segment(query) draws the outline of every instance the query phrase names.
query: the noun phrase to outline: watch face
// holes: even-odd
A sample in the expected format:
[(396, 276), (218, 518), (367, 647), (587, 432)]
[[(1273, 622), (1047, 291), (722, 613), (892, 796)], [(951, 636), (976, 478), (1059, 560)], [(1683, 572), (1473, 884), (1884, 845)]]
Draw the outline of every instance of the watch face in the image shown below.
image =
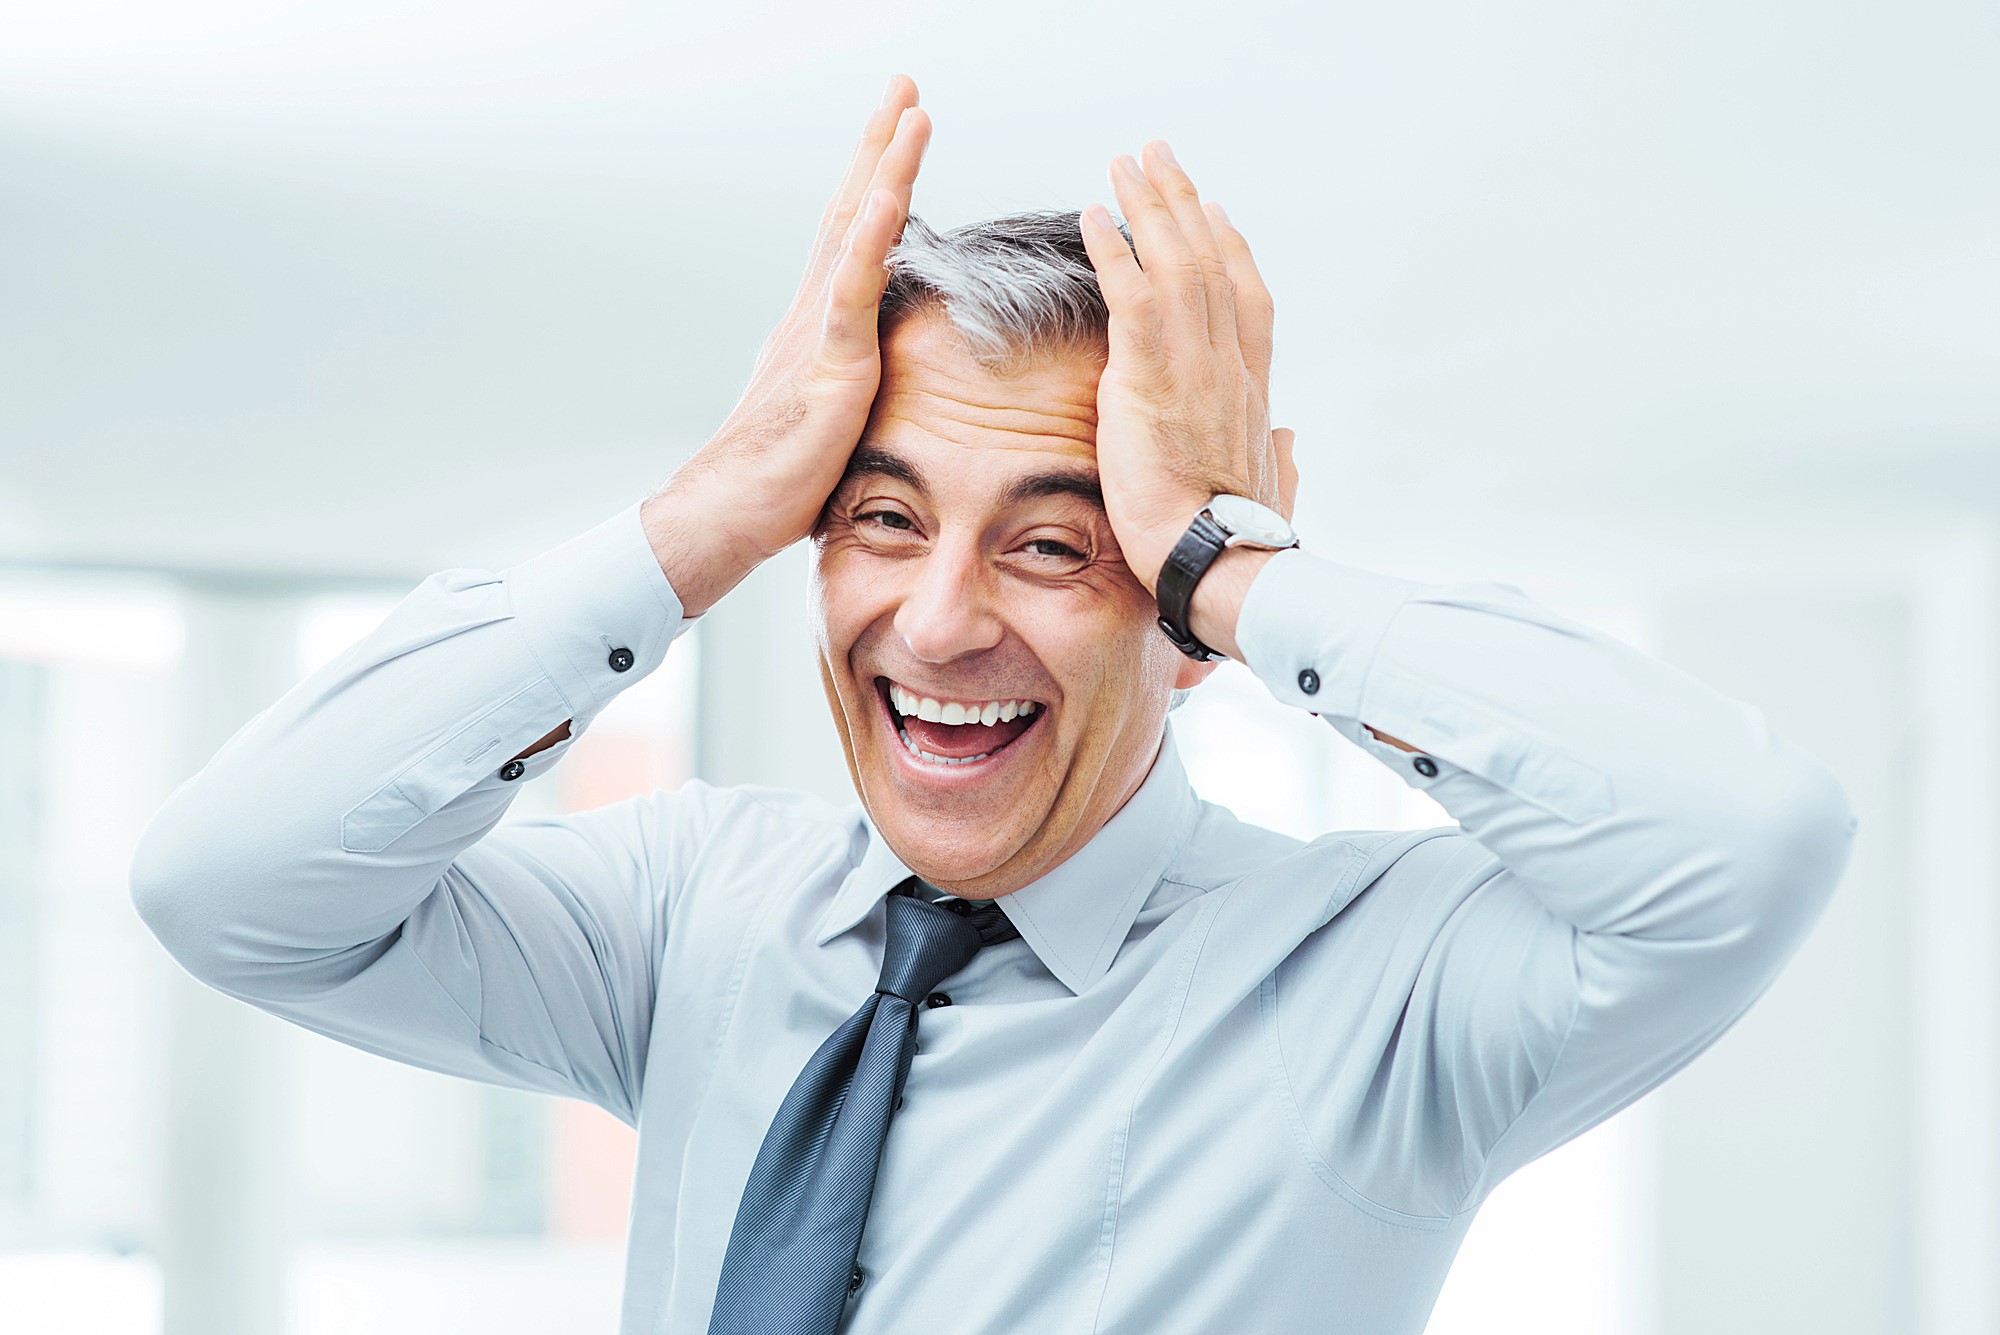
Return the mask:
[(1207, 508), (1211, 516), (1234, 540), (1259, 546), (1278, 548), (1290, 547), (1296, 540), (1294, 532), (1284, 518), (1266, 506), (1243, 496), (1225, 494), (1214, 496)]

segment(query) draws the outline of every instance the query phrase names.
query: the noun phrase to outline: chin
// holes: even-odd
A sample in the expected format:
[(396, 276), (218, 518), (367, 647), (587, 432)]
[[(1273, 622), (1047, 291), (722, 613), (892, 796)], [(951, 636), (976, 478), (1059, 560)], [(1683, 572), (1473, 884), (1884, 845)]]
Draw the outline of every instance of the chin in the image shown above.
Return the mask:
[(904, 864), (923, 879), (941, 887), (976, 886), (1004, 868), (1021, 851), (1024, 841), (1016, 832), (1016, 822), (984, 810), (938, 810), (932, 803), (919, 807), (903, 800), (893, 784), (885, 781), (878, 766), (864, 794), (864, 805), (873, 824)]

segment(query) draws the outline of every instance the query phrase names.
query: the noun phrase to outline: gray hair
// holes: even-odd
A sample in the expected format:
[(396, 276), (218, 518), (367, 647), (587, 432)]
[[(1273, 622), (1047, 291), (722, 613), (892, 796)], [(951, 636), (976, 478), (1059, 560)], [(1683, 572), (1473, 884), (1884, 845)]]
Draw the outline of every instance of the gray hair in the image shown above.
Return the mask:
[(942, 309), (976, 360), (989, 365), (1002, 364), (1050, 347), (1104, 343), (1110, 318), (1080, 232), (1078, 212), (1038, 211), (1005, 216), (938, 232), (913, 214), (908, 217), (902, 236), (887, 258), (890, 274), (879, 310), (879, 325), (885, 331), (902, 316), (924, 309)]

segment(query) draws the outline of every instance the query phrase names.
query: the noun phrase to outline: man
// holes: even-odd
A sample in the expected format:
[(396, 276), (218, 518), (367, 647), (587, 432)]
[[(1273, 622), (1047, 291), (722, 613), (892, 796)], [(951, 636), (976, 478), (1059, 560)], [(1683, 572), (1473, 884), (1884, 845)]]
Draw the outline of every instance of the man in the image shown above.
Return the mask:
[[(256, 719), (172, 800), (147, 834), (133, 873), (138, 908), (178, 959), (215, 987), (354, 1045), (442, 1071), (592, 1099), (641, 1129), (623, 1328), (628, 1332), (1420, 1331), (1473, 1212), (1502, 1177), (1640, 1097), (1714, 1041), (1770, 983), (1828, 901), (1855, 827), (1837, 783), (1742, 706), (1500, 584), (1428, 585), (1332, 563), (1293, 545), (1291, 437), (1266, 421), (1272, 305), (1243, 239), (1158, 144), (1111, 170), (1131, 244), (1102, 208), (933, 233), (906, 215), (929, 124), (897, 78), (823, 221), (805, 281), (730, 420), (655, 496), (564, 547), (500, 574), (453, 570), (429, 580), (372, 636)], [(820, 670), (861, 805), (842, 811), (787, 792), (690, 786), (567, 818), (497, 827), (512, 795), (759, 561), (810, 537)], [(1210, 671), (1213, 651), (1246, 663), (1280, 700), (1319, 717), (1446, 806), (1459, 827), (1292, 841), (1195, 799), (1165, 726), (1171, 699)]]

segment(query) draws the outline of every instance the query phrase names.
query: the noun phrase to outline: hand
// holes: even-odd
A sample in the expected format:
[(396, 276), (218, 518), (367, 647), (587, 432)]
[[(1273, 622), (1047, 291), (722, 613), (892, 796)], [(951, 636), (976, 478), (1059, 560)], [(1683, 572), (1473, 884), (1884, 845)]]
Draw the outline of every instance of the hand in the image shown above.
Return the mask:
[(1097, 464), (1108, 517), (1129, 568), (1150, 592), (1171, 549), (1206, 502), (1218, 492), (1249, 496), (1290, 516), (1297, 480), (1290, 431), (1270, 429), (1267, 405), (1273, 322), (1273, 304), (1244, 240), (1217, 205), (1203, 206), (1193, 184), (1162, 142), (1147, 145), (1145, 167), (1124, 155), (1112, 162), (1111, 181), (1134, 238), (1130, 247), (1100, 205), (1084, 211), (1080, 228), (1110, 311), (1110, 355), (1098, 388)]
[(642, 507), (646, 531), (687, 616), (702, 613), (761, 562), (806, 536), (841, 475), (864, 427), (881, 378), (876, 316), (886, 281), (885, 261), (907, 218), (914, 182), (932, 128), (911, 80), (899, 74), (870, 118), (841, 185), (823, 214), (803, 281), (787, 313), (763, 346), (744, 394), (724, 424)]

